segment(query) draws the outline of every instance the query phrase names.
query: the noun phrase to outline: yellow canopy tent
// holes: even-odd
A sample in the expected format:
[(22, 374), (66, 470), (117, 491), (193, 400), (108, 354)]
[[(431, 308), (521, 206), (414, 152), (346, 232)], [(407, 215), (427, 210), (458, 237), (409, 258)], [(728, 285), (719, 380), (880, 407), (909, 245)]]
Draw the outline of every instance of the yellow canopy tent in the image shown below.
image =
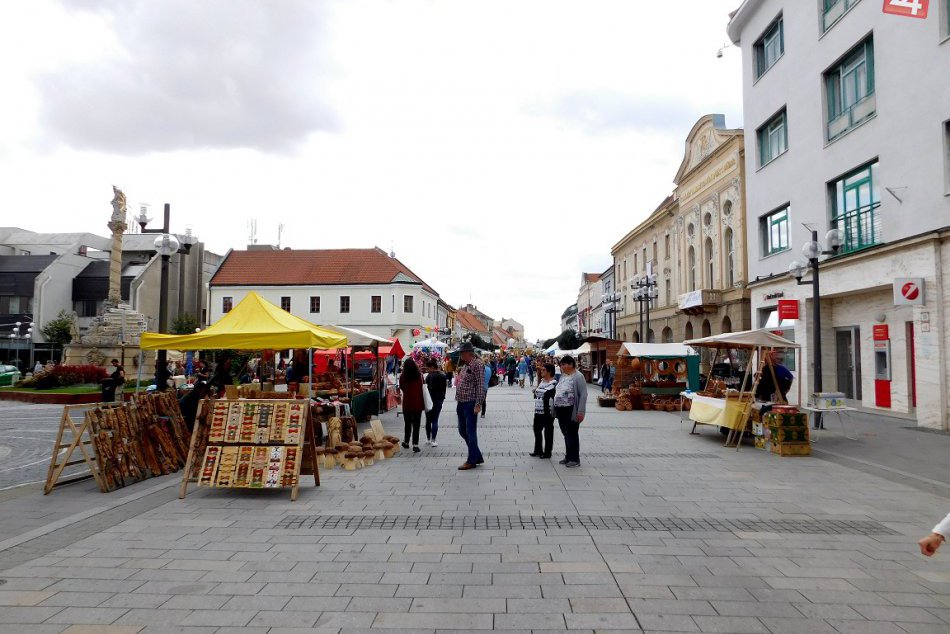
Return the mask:
[(145, 350), (175, 349), (180, 350), (207, 350), (218, 349), (253, 350), (306, 349), (310, 348), (327, 349), (345, 348), (348, 344), (347, 336), (316, 325), (297, 317), (267, 301), (254, 292), (250, 292), (242, 301), (218, 321), (201, 332), (184, 335), (173, 335), (153, 333), (144, 333), (140, 340), (140, 349)]

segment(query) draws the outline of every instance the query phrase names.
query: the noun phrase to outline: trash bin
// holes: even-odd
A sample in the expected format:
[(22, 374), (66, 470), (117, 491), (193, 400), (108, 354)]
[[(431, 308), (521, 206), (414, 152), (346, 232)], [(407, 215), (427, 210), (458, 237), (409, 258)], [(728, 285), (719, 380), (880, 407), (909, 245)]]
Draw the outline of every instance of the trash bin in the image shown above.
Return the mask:
[(114, 382), (110, 377), (101, 381), (102, 392), (101, 395), (101, 402), (113, 402), (115, 398), (116, 387)]

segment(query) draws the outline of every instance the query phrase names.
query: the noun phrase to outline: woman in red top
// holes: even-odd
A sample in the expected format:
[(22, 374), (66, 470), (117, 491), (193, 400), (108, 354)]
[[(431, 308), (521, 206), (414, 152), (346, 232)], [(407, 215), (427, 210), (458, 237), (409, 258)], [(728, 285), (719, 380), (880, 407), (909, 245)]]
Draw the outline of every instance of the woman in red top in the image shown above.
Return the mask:
[(415, 362), (411, 358), (406, 360), (399, 378), (399, 385), (402, 392), (402, 405), (405, 424), (405, 436), (402, 446), (408, 449), (411, 437), (414, 452), (420, 452), (419, 441), (421, 418), (424, 410), (423, 385), (422, 376)]

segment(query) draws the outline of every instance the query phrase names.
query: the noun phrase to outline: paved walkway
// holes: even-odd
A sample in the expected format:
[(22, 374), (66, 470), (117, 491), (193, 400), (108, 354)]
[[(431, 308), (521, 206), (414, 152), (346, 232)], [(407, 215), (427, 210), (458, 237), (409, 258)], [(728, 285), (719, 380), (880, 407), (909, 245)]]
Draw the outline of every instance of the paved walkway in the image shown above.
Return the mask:
[[(73, 523), (63, 516), (58, 529), (0, 550), (0, 634), (181, 632), (188, 634), (396, 631), (421, 632), (493, 630), (518, 632), (566, 630), (590, 632), (947, 633), (950, 629), (950, 552), (928, 561), (917, 555), (915, 542), (950, 506), (950, 498), (896, 480), (896, 469), (876, 475), (822, 458), (776, 458), (754, 449), (726, 450), (713, 429), (694, 436), (671, 414), (617, 412), (592, 406), (581, 433), (583, 468), (571, 470), (529, 456), (531, 404), (526, 390), (498, 386), (490, 391), (488, 414), (479, 431), (488, 463), (476, 471), (458, 472), (464, 448), (449, 419), (436, 449), (406, 453), (357, 472), (324, 472), (322, 488), (305, 487), (297, 503), (271, 491), (201, 491), (183, 501), (174, 499), (174, 478), (147, 482), (98, 498), (80, 485), (29, 498), (41, 510), (78, 498), (116, 506)], [(387, 429), (401, 435), (401, 419), (386, 415)], [(24, 497), (0, 502), (0, 519), (7, 516), (7, 505)], [(831, 448), (833, 434), (818, 442)]]

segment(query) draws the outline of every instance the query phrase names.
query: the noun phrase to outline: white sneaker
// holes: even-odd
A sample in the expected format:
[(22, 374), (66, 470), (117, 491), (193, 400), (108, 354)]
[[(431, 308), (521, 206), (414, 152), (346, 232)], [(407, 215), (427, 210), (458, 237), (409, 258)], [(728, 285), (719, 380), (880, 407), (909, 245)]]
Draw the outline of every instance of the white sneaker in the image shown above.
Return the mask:
[(428, 439), (426, 439), (425, 444), (427, 446), (431, 446), (432, 444), (432, 442)]
[(432, 447), (438, 447), (438, 443), (436, 441), (432, 441), (431, 444)]

